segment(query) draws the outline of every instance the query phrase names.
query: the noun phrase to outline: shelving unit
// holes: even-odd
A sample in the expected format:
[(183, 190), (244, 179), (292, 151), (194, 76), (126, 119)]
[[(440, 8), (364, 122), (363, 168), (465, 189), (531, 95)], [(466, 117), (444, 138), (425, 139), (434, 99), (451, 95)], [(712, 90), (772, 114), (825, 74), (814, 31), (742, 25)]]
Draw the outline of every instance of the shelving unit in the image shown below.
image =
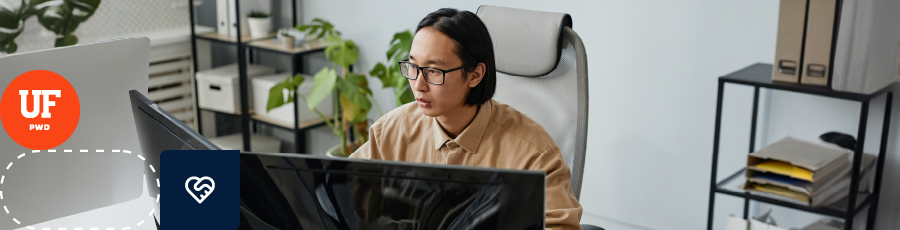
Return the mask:
[[(194, 7), (190, 7), (192, 55), (197, 56), (197, 39), (236, 47), (239, 76), (240, 110), (233, 114), (198, 108), (197, 113), (197, 130), (201, 131), (201, 110), (209, 111), (214, 113), (240, 117), (243, 147), (243, 151), (250, 151), (251, 147), (250, 138), (251, 133), (256, 132), (259, 125), (267, 125), (277, 128), (291, 130), (294, 135), (294, 153), (306, 153), (308, 148), (305, 142), (305, 131), (325, 124), (324, 120), (318, 119), (303, 122), (299, 122), (295, 113), (294, 120), (294, 125), (262, 115), (254, 114), (249, 107), (249, 88), (251, 83), (247, 75), (247, 64), (252, 62), (253, 52), (267, 52), (290, 56), (290, 70), (291, 75), (302, 73), (303, 71), (299, 58), (303, 55), (324, 51), (325, 45), (323, 40), (317, 40), (307, 41), (303, 44), (292, 49), (287, 49), (281, 46), (274, 38), (276, 34), (272, 32), (269, 36), (262, 38), (252, 38), (248, 35), (238, 36), (223, 36), (215, 32), (196, 34), (195, 11)], [(296, 26), (297, 22), (296, 0), (290, 0), (292, 21), (289, 25)], [(235, 8), (231, 13), (240, 13), (240, 0), (228, 0), (236, 1)], [(196, 58), (193, 60), (194, 74), (198, 71)], [(293, 111), (297, 111), (298, 103), (293, 103), (294, 107)], [(237, 26), (237, 34), (241, 34), (241, 27)], [(196, 79), (193, 79), (196, 93)], [(294, 101), (299, 101), (295, 94)], [(195, 103), (199, 104), (199, 100), (195, 99)]]
[[(771, 78), (772, 64), (755, 64), (731, 74), (718, 78), (718, 90), (713, 151), (712, 170), (709, 192), (709, 205), (707, 229), (712, 230), (716, 194), (725, 194), (744, 198), (743, 218), (748, 219), (749, 200), (767, 203), (779, 206), (837, 218), (844, 219), (845, 229), (852, 229), (854, 217), (869, 206), (866, 224), (867, 229), (873, 229), (876, 217), (889, 129), (893, 93), (891, 85), (871, 94), (863, 94), (835, 91), (827, 87), (804, 85), (792, 83), (773, 82)], [(849, 100), (861, 103), (858, 131), (856, 136), (857, 142), (852, 158), (851, 175), (851, 182), (847, 198), (830, 206), (822, 207), (813, 207), (795, 203), (785, 198), (757, 195), (738, 189), (739, 185), (745, 181), (744, 169), (739, 170), (722, 181), (717, 181), (718, 162), (724, 87), (726, 83), (751, 86), (754, 88), (749, 146), (749, 152), (754, 152), (759, 96), (759, 88), (764, 88), (808, 94), (831, 98)], [(860, 184), (860, 164), (865, 144), (868, 114), (870, 101), (882, 95), (886, 96), (884, 118), (876, 167), (874, 187), (871, 194), (855, 192)]]

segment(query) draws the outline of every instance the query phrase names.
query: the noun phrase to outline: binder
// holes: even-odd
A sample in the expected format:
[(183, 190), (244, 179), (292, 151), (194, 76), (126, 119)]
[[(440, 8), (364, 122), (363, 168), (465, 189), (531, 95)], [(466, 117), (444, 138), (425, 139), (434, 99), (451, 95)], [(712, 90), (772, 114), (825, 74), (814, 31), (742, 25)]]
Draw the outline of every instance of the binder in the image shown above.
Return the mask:
[(228, 14), (229, 10), (228, 5), (229, 5), (228, 0), (216, 0), (217, 14), (217, 31), (219, 35), (225, 36), (229, 36), (229, 18)]
[[(228, 22), (228, 28), (229, 26), (228, 32), (229, 36), (236, 37), (238, 30), (237, 25), (238, 27), (238, 14), (239, 14), (236, 3), (237, 0), (226, 0), (228, 3), (228, 10), (227, 14)], [(243, 26), (247, 23), (240, 23), (243, 24), (241, 28), (242, 35), (248, 33), (248, 29)], [(241, 7), (246, 7), (245, 5)]]
[(896, 22), (900, 20), (900, 5), (893, 1), (863, 0), (841, 0), (838, 36), (834, 62), (831, 86), (833, 90), (865, 94), (873, 93), (897, 81), (898, 70), (896, 57), (900, 57), (900, 48), (897, 44), (897, 35), (900, 31), (900, 27), (896, 26)]
[[(238, 24), (240, 24), (240, 30), (242, 35), (249, 35), (248, 14), (253, 11), (257, 11), (270, 12), (271, 7), (270, 3), (267, 2), (244, 0), (228, 0), (228, 21), (229, 29), (228, 34), (233, 37), (237, 37)], [(238, 9), (237, 2), (235, 1), (240, 1), (240, 9)]]
[(831, 56), (833, 44), (835, 16), (837, 5), (837, 0), (813, 0), (809, 2), (803, 57), (803, 65), (801, 80), (801, 84), (820, 85), (824, 86), (829, 84), (831, 72)]
[(797, 83), (799, 82), (802, 70), (801, 62), (803, 47), (807, 8), (808, 0), (781, 0), (780, 4), (778, 26), (775, 61), (774, 61), (772, 77), (773, 81), (777, 81)]

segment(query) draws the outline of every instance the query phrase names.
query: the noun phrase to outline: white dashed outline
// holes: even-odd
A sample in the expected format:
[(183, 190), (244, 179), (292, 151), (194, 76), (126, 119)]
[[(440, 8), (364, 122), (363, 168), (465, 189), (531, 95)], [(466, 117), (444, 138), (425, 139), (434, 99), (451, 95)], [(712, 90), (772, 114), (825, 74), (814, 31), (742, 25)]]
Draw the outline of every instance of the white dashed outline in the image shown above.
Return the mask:
[[(114, 149), (110, 151), (113, 153), (125, 152), (123, 153), (131, 154), (131, 151), (125, 150)], [(5, 175), (0, 174), (0, 185), (2, 185), (5, 179)], [(152, 164), (148, 163), (148, 167), (155, 173), (156, 171)], [(15, 159), (19, 160), (26, 156), (26, 153), (23, 153)], [(10, 162), (5, 169), (9, 171), (14, 162)], [(8, 216), (10, 212), (7, 206), (3, 206), (5, 212)], [(146, 161), (144, 157), (140, 155), (136, 155), (142, 162)], [(96, 149), (95, 152), (99, 153), (103, 153), (106, 151), (103, 149)], [(46, 151), (49, 153), (55, 153), (58, 151), (55, 149), (51, 149)], [(74, 151), (70, 149), (64, 149), (62, 152), (69, 153)], [(21, 225), (21, 222), (15, 218), (11, 219), (19, 225)], [(142, 220), (135, 225), (139, 226), (145, 223), (145, 220)], [(90, 151), (87, 149), (80, 149), (79, 152), (84, 153)], [(156, 177), (157, 187), (160, 187), (159, 178)], [(156, 197), (156, 202), (159, 203), (160, 196), (158, 193)], [(151, 209), (149, 216), (153, 216), (155, 209)], [(3, 193), (4, 192), (0, 191), (0, 200), (3, 200)], [(31, 153), (40, 153), (40, 150), (32, 150)], [(132, 227), (123, 227), (122, 230), (130, 230)], [(27, 229), (35, 229), (35, 227), (31, 226), (26, 226)], [(117, 228), (104, 228), (107, 230), (114, 230)], [(88, 228), (91, 230), (98, 230), (98, 228)], [(73, 228), (76, 230), (81, 230), (84, 228)], [(68, 228), (57, 228), (61, 230)], [(49, 228), (41, 228), (44, 229), (51, 229)]]

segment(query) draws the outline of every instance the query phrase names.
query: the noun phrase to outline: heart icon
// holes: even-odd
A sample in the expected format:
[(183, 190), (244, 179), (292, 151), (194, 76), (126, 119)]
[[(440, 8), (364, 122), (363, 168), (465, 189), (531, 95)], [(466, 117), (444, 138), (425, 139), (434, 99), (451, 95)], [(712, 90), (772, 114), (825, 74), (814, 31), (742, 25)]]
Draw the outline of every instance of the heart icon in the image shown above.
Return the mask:
[[(185, 183), (185, 188), (190, 195), (200, 204), (214, 191), (215, 187), (215, 183), (213, 179), (207, 176), (201, 177), (192, 176), (187, 179)], [(201, 183), (204, 181), (209, 181), (209, 183)], [(192, 181), (195, 181), (191, 187)], [(200, 193), (198, 199), (197, 193)]]

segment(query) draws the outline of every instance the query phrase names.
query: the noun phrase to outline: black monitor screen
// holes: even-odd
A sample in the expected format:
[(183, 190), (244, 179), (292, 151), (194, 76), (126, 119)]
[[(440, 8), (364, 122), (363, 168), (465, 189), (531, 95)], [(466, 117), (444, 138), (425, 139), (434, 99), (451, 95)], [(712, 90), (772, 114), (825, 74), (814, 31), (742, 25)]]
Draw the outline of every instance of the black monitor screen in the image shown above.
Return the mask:
[[(300, 154), (264, 153), (241, 153), (240, 180), (241, 219), (239, 229), (313, 229), (317, 230), (346, 229), (544, 229), (545, 205), (545, 172), (369, 160), (320, 157)], [(160, 108), (137, 91), (131, 91), (130, 96), (142, 152), (152, 164), (158, 165), (163, 150), (214, 150), (218, 148), (196, 132)], [(160, 193), (154, 181), (160, 175), (145, 170), (151, 196)], [(154, 202), (158, 211), (160, 204)], [(159, 211), (154, 216), (159, 219)]]
[[(160, 156), (163, 150), (216, 150), (218, 148), (182, 122), (170, 114), (159, 108), (156, 104), (136, 90), (129, 91), (134, 119), (141, 149), (146, 161), (152, 165), (160, 165)], [(153, 172), (146, 168), (144, 168), (149, 195), (153, 197), (159, 194), (160, 190), (156, 183), (156, 178), (159, 178), (159, 171)], [(156, 212), (154, 216), (157, 220), (161, 222), (159, 214), (159, 203), (154, 202)]]
[(242, 153), (241, 158), (241, 195), (243, 211), (251, 213), (270, 226), (280, 229), (544, 229), (544, 196), (545, 176), (543, 172), (396, 162), (333, 158), (294, 154)]

